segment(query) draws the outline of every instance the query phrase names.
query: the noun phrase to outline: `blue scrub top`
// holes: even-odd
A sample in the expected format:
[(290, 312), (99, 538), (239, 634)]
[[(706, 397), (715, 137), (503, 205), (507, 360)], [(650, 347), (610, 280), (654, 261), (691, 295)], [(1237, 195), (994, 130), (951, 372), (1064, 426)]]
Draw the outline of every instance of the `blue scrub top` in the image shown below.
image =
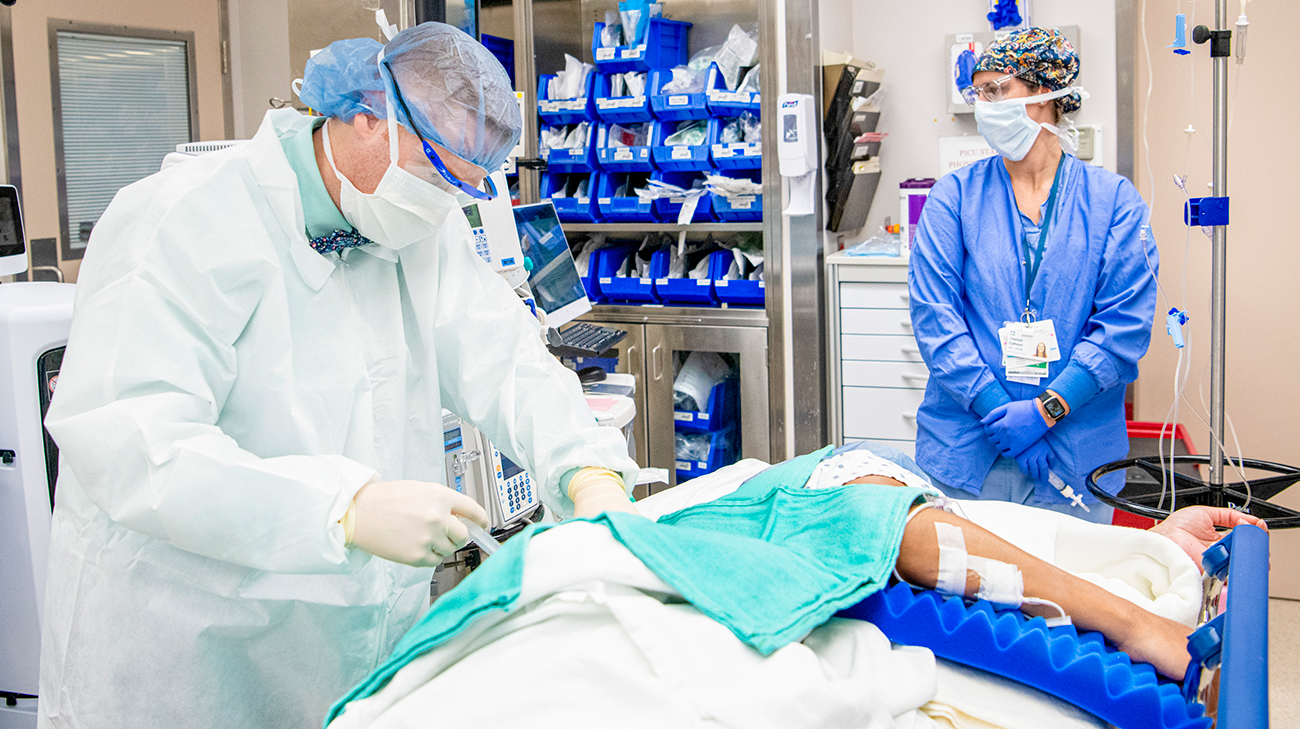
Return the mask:
[[(999, 451), (986, 437), (979, 419), (999, 404), (1036, 397), (1049, 387), (1063, 394), (1072, 412), (1044, 436), (1055, 455), (1054, 470), (1081, 493), (1085, 476), (1099, 465), (1126, 457), (1129, 448), (1124, 420), (1124, 385), (1137, 379), (1137, 364), (1148, 348), (1155, 313), (1158, 252), (1151, 236), (1139, 237), (1150, 213), (1134, 186), (1125, 178), (1064, 155), (1057, 205), (1040, 269), (1029, 297), (1036, 318), (1053, 320), (1061, 354), (1038, 387), (1007, 381), (997, 331), (1024, 312), (1023, 223), (1002, 158), (994, 156), (945, 176), (932, 189), (920, 219), (909, 269), (910, 306), (914, 332), (931, 376), (918, 415), (917, 463), (936, 479), (977, 495)], [(1062, 501), (1053, 487), (1040, 483), (1036, 495), (1040, 501)], [(1122, 473), (1102, 485), (1115, 492), (1123, 485)]]

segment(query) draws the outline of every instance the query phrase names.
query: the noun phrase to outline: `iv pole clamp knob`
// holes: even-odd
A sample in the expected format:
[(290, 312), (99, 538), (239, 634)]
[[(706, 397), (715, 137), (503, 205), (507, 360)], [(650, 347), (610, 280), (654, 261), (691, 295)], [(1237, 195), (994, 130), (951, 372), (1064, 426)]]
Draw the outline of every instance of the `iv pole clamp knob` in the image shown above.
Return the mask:
[(1211, 41), (1211, 57), (1217, 58), (1221, 57), (1225, 58), (1231, 56), (1231, 30), (1212, 30), (1204, 25), (1198, 25), (1193, 30), (1192, 40), (1197, 44), (1203, 44)]

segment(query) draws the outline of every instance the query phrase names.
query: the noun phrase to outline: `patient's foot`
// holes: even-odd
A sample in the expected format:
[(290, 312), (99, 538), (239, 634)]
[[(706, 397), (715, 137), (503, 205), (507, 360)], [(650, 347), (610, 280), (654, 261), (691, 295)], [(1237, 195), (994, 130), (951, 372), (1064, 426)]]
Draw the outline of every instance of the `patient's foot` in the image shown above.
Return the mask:
[(1187, 649), (1187, 637), (1192, 630), (1178, 622), (1147, 613), (1148, 619), (1144, 619), (1130, 631), (1130, 635), (1121, 641), (1115, 641), (1116, 647), (1128, 654), (1133, 661), (1150, 663), (1164, 676), (1181, 682), (1191, 659)]

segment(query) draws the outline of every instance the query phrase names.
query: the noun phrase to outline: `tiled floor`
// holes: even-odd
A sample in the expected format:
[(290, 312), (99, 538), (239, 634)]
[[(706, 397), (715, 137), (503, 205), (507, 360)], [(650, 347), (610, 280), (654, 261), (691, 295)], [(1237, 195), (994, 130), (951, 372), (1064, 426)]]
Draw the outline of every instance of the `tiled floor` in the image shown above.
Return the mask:
[(1274, 729), (1300, 727), (1300, 601), (1274, 599), (1270, 601), (1269, 620), (1269, 678), (1270, 726)]

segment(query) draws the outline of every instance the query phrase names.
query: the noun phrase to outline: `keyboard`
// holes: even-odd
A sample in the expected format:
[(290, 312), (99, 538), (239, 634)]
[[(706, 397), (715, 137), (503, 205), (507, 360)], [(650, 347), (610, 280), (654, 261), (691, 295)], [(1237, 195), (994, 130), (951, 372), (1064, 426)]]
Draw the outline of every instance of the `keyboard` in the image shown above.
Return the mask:
[(626, 337), (626, 331), (597, 325), (585, 322), (579, 322), (549, 338), (548, 348), (556, 357), (597, 357), (610, 350)]

